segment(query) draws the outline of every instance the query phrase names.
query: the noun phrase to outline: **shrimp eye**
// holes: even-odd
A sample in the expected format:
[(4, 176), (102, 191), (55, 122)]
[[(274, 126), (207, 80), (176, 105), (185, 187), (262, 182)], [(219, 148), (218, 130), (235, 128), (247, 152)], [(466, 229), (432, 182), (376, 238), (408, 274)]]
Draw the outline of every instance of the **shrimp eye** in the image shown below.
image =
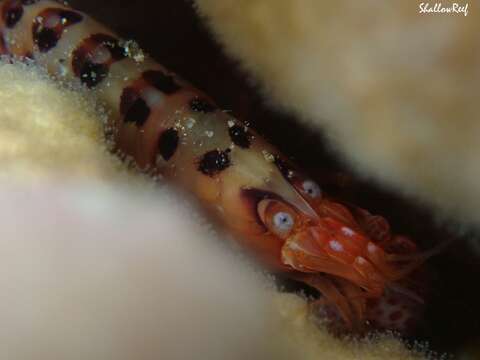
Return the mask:
[(314, 199), (319, 197), (323, 194), (318, 184), (313, 181), (309, 180), (305, 180), (302, 184), (302, 188), (305, 193), (310, 197)]
[(273, 217), (273, 224), (279, 232), (287, 232), (291, 230), (293, 228), (294, 222), (293, 218), (289, 213), (285, 212), (277, 212)]
[(265, 199), (259, 202), (257, 210), (260, 218), (267, 228), (272, 232), (282, 238), (287, 237), (294, 228), (296, 220), (296, 213), (292, 207), (282, 201), (269, 199)]

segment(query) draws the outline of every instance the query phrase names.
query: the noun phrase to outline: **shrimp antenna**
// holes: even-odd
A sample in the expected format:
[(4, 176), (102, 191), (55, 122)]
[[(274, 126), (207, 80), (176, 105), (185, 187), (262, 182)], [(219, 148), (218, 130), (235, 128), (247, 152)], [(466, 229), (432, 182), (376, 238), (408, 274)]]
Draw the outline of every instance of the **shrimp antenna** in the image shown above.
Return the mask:
[(420, 264), (424, 262), (430, 258), (439, 254), (449, 246), (455, 241), (459, 239), (452, 237), (446, 240), (435, 246), (429, 250), (423, 251), (417, 253), (411, 254), (387, 254), (387, 259), (394, 262), (401, 261), (412, 261), (419, 262)]
[(386, 286), (386, 287), (413, 300), (418, 303), (423, 304), (425, 304), (425, 301), (418, 295), (413, 291), (397, 283), (391, 283)]

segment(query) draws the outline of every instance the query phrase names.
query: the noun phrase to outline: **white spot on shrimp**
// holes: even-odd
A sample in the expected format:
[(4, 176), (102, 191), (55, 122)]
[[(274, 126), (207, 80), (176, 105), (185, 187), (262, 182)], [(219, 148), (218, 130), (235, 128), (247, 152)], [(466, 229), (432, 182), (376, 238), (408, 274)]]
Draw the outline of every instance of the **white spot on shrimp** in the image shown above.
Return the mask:
[(320, 196), (321, 196), (321, 190), (317, 183), (314, 183), (316, 182), (309, 180), (307, 180), (302, 183), (302, 187), (305, 192), (306, 193), (312, 198), (316, 198)]
[(337, 252), (342, 252), (344, 249), (343, 245), (338, 241), (336, 240), (331, 240), (329, 243), (331, 249)]
[(150, 108), (155, 108), (153, 107), (159, 106), (160, 103), (164, 101), (164, 95), (159, 91), (152, 87), (145, 87), (147, 88), (143, 89), (141, 93), (142, 97)]
[(212, 138), (214, 136), (214, 132), (209, 130), (207, 130), (206, 132), (205, 130), (205, 135), (210, 138)]
[(235, 126), (235, 122), (232, 120), (228, 120), (227, 124), (228, 122), (228, 125), (229, 129), (230, 128), (234, 126)]
[(377, 246), (371, 242), (369, 242), (367, 246), (367, 248), (368, 252), (373, 253), (377, 250)]
[(342, 233), (346, 236), (350, 236), (349, 237), (354, 235), (355, 233), (352, 229), (344, 226), (344, 227), (341, 228)]

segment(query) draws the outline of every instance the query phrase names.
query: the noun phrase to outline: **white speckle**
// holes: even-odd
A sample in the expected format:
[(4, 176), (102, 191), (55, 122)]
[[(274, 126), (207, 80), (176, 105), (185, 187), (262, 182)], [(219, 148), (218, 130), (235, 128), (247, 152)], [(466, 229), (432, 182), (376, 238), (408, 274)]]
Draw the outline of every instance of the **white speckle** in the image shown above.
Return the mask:
[(355, 232), (351, 229), (347, 227), (342, 227), (341, 229), (342, 233), (346, 236), (353, 236)]
[(275, 160), (275, 156), (267, 151), (266, 150), (262, 150), (262, 153), (264, 157), (267, 162), (272, 162), (272, 164)]
[(193, 128), (194, 124), (195, 126), (196, 120), (193, 118), (188, 118), (186, 121), (186, 127), (189, 129)]
[(126, 56), (131, 58), (138, 63), (142, 63), (145, 59), (145, 55), (140, 47), (136, 42), (132, 40), (129, 40), (124, 42), (120, 45), (124, 48), (124, 53)]
[(145, 58), (145, 55), (142, 53), (138, 53), (132, 58), (138, 63), (143, 62)]
[(370, 253), (374, 253), (377, 249), (377, 246), (371, 242), (369, 242), (367, 246), (367, 248)]
[(331, 249), (338, 252), (342, 252), (344, 250), (343, 246), (339, 241), (335, 240), (331, 240), (329, 243)]
[(207, 130), (206, 132), (205, 130), (205, 135), (210, 138), (214, 136), (214, 132), (212, 131)]
[(68, 72), (68, 71), (67, 67), (61, 64), (59, 64), (58, 67), (57, 71), (59, 75), (63, 77), (67, 76)]

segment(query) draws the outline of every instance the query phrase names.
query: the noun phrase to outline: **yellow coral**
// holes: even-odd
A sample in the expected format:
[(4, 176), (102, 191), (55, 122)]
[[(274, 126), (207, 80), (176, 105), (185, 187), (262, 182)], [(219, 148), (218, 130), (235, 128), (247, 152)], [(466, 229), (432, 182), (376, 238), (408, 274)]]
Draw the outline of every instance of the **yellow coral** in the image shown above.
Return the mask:
[(5, 177), (15, 176), (20, 178), (29, 179), (47, 176), (53, 172), (74, 177), (87, 177), (110, 178), (125, 170), (113, 156), (106, 151), (103, 140), (102, 119), (95, 110), (94, 103), (85, 95), (77, 91), (61, 88), (34, 66), (18, 63), (0, 62), (0, 105), (0, 174)]
[[(102, 137), (101, 119), (95, 111), (92, 103), (77, 92), (60, 88), (34, 68), (26, 65), (2, 63), (0, 67), (0, 105), (0, 163), (2, 176), (26, 179), (46, 178), (53, 173), (90, 179), (97, 178), (108, 179), (113, 182), (124, 177), (125, 170), (114, 157), (106, 152)], [(413, 354), (397, 339), (390, 336), (380, 337), (374, 340), (359, 342), (335, 339), (325, 330), (312, 323), (309, 319), (306, 302), (297, 296), (274, 293), (272, 297), (274, 303), (271, 314), (264, 311), (263, 304), (259, 304), (258, 310), (272, 326), (265, 333), (265, 339), (269, 340), (258, 353), (270, 353), (272, 358), (348, 360), (352, 359), (377, 360), (414, 360), (422, 358), (422, 355)], [(148, 334), (149, 329), (142, 329), (145, 339), (155, 338), (154, 334)], [(180, 333), (180, 339), (188, 344), (188, 336)], [(115, 328), (115, 324), (105, 324), (103, 326)], [(198, 241), (197, 234), (192, 234), (192, 239)], [(169, 259), (181, 263), (183, 259)], [(38, 333), (37, 341), (44, 339)], [(57, 336), (61, 339), (62, 334), (60, 330)], [(75, 284), (68, 283), (71, 287), (75, 288)], [(31, 297), (35, 303), (35, 293)], [(209, 331), (207, 327), (201, 331)], [(103, 284), (108, 288), (109, 284)], [(62, 303), (62, 299), (56, 299)]]

